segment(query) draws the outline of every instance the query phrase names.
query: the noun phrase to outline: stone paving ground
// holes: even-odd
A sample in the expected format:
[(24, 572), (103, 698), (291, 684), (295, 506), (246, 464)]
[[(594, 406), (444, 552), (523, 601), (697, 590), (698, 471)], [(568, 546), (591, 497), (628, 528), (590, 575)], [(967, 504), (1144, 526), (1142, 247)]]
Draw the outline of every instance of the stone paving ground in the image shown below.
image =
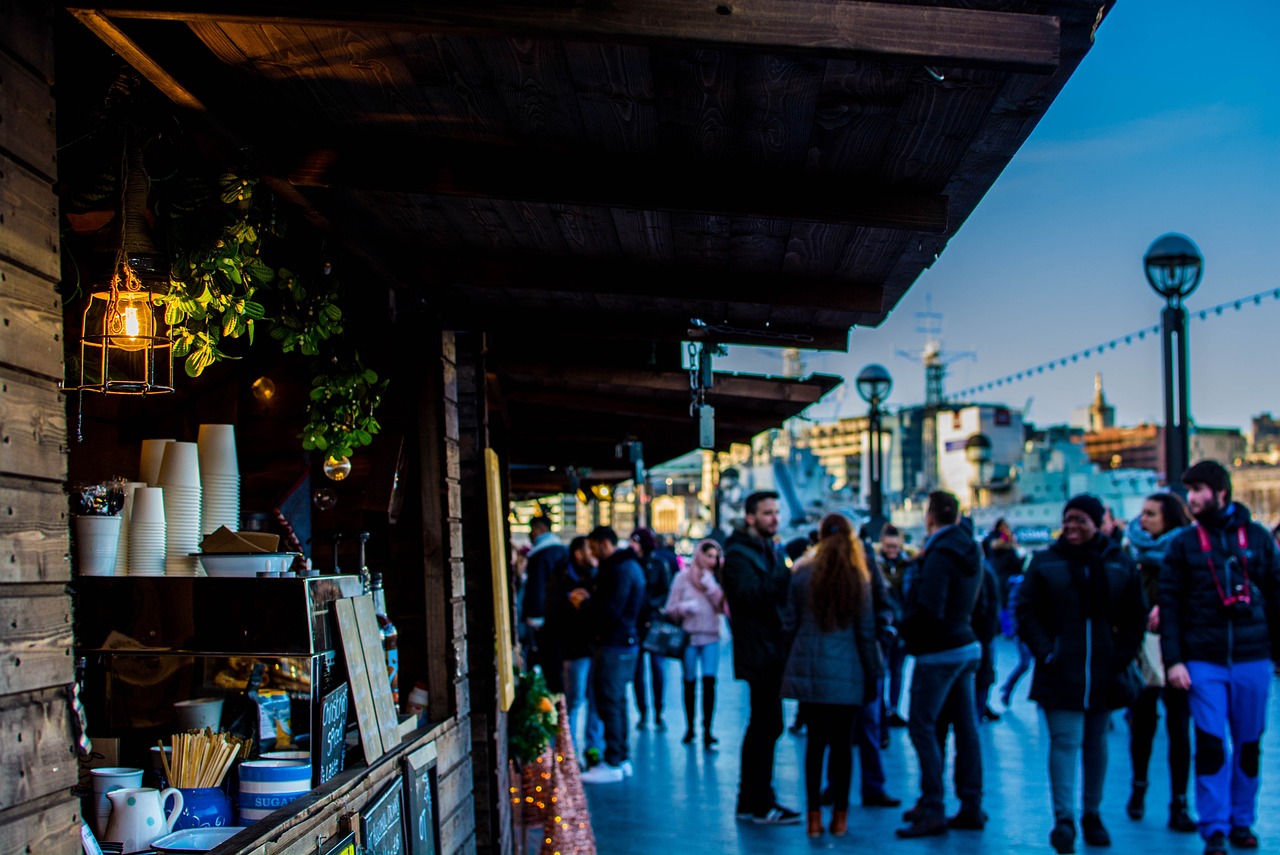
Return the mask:
[[(705, 752), (700, 745), (682, 746), (683, 721), (679, 663), (667, 662), (665, 699), (668, 730), (632, 730), (633, 777), (620, 784), (586, 786), (600, 855), (661, 855), (665, 853), (798, 853), (824, 850), (902, 853), (1053, 853), (1047, 842), (1051, 814), (1047, 775), (1047, 733), (1037, 707), (1026, 699), (1030, 675), (1021, 681), (1010, 709), (982, 729), (986, 810), (991, 815), (985, 832), (952, 832), (940, 837), (901, 842), (892, 832), (901, 825), (900, 810), (861, 808), (857, 802), (859, 771), (855, 762), (850, 831), (845, 838), (807, 839), (803, 826), (765, 827), (734, 821), (741, 737), (747, 717), (746, 684), (732, 680), (732, 663), (727, 656), (721, 660), (720, 701), (715, 730), (721, 741), (719, 751)], [(1198, 836), (1167, 830), (1168, 777), (1163, 726), (1155, 744), (1146, 819), (1132, 822), (1123, 811), (1129, 791), (1128, 729), (1122, 713), (1117, 713), (1109, 742), (1110, 760), (1103, 811), (1117, 853), (1158, 853), (1198, 855), (1202, 846)], [(1257, 827), (1264, 852), (1280, 850), (1280, 704), (1271, 703), (1263, 751), (1263, 782)], [(802, 777), (804, 737), (784, 733), (777, 747), (775, 785), (781, 802), (800, 811), (804, 808)], [(893, 729), (890, 747), (883, 753), (891, 793), (911, 805), (918, 793), (915, 757), (904, 729)], [(1017, 658), (1011, 642), (1000, 640), (997, 653), (1001, 677)], [(948, 772), (949, 813), (957, 809)], [(794, 717), (794, 702), (786, 702), (787, 723)], [(1091, 851), (1077, 839), (1077, 853)]]

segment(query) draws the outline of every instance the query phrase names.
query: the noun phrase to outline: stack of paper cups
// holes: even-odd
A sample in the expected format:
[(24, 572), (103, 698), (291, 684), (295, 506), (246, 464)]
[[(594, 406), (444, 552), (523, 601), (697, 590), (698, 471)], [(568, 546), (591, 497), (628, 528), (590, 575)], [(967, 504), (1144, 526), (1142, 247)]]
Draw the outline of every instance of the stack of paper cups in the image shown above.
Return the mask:
[(157, 482), (164, 492), (164, 509), (166, 530), (165, 575), (182, 576), (195, 576), (199, 568), (198, 559), (191, 556), (198, 551), (201, 535), (201, 488), (197, 444), (185, 442), (173, 442), (166, 445)]
[(144, 486), (134, 489), (129, 525), (128, 567), (130, 576), (163, 576), (165, 567), (165, 510), (162, 488)]
[(146, 482), (146, 486), (157, 486), (165, 445), (176, 441), (172, 439), (148, 439), (142, 441), (139, 480)]
[(123, 576), (128, 574), (128, 552), (130, 540), (131, 516), (135, 490), (139, 487), (145, 488), (149, 486), (144, 482), (127, 482), (125, 486), (125, 499), (123, 509), (120, 515), (121, 519), (120, 537), (116, 557), (114, 575)]
[(198, 438), (198, 453), (202, 492), (202, 534), (206, 535), (224, 525), (233, 532), (239, 530), (240, 502), (240, 482), (234, 430), (234, 426), (229, 424), (205, 424), (200, 426)]

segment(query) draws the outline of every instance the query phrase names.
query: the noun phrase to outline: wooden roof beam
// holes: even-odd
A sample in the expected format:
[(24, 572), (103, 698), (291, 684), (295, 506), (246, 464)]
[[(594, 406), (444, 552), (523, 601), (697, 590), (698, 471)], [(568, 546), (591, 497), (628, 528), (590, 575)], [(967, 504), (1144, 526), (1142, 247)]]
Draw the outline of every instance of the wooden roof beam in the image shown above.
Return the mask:
[[(501, 382), (556, 387), (561, 389), (587, 385), (599, 387), (621, 387), (687, 395), (689, 391), (689, 377), (687, 372), (660, 372), (598, 368), (588, 366), (543, 365), (524, 363), (508, 365), (490, 365), (490, 369), (498, 376)], [(777, 400), (806, 404), (815, 403), (841, 382), (840, 377), (816, 375), (804, 381), (716, 372), (709, 393), (710, 397)]]
[(410, 136), (364, 132), (327, 148), (306, 153), (288, 172), (294, 186), (387, 191), (406, 194), (490, 199), (751, 218), (777, 219), (926, 232), (940, 234), (948, 229), (948, 197), (901, 187), (874, 186), (865, 180), (827, 175), (769, 173), (754, 167), (701, 162), (677, 166), (670, 157), (642, 161), (598, 153), (533, 151), (526, 148), (477, 145), (426, 145)]
[[(883, 304), (883, 291), (879, 283), (783, 274), (764, 274), (702, 268), (689, 265), (649, 267), (609, 260), (570, 257), (552, 258), (539, 256), (498, 258), (497, 257), (461, 256), (427, 256), (423, 261), (423, 281), (442, 287), (461, 286), (467, 289), (505, 289), (545, 293), (595, 294), (689, 301), (688, 315), (700, 314), (694, 302), (715, 302), (808, 308), (836, 312), (880, 314)], [(702, 317), (707, 324), (718, 319)]]
[(197, 22), (231, 22), (382, 27), (402, 30), (482, 36), (529, 36), (584, 41), (611, 41), (640, 44), (733, 47), (764, 51), (801, 52), (840, 58), (871, 56), (929, 64), (952, 64), (1051, 73), (1058, 65), (1059, 21), (1055, 16), (850, 0), (616, 0), (606, 3), (561, 2), (557, 0), (452, 0), (442, 2), (379, 0), (351, 3), (340, 0), (267, 0), (228, 7), (219, 0), (133, 0), (102, 10), (107, 16)]

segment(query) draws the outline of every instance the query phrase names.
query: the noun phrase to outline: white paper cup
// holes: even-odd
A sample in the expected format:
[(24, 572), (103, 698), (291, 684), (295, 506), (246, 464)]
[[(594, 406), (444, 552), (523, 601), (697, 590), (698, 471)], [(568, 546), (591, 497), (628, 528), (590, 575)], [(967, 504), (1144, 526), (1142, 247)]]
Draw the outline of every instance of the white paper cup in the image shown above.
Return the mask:
[(173, 442), (165, 446), (157, 483), (164, 486), (193, 488), (198, 490), (200, 486), (200, 472), (197, 443)]
[(97, 836), (101, 837), (105, 834), (111, 811), (111, 804), (106, 794), (120, 789), (137, 788), (141, 786), (143, 770), (129, 767), (101, 767), (89, 771), (92, 783), (94, 806), (94, 825)]
[(110, 576), (115, 574), (115, 566), (120, 537), (121, 517), (117, 516), (72, 516), (72, 531), (75, 542), (78, 571), (80, 575), (91, 576)]
[(239, 471), (235, 438), (234, 426), (230, 424), (205, 424), (200, 426), (198, 436), (199, 462), (201, 473), (215, 473), (223, 475), (238, 475)]
[(205, 697), (175, 702), (174, 706), (178, 727), (184, 730), (211, 728), (215, 732), (219, 730), (224, 698), (218, 697)]
[(131, 509), (130, 524), (149, 524), (163, 526), (165, 520), (164, 505), (164, 490), (158, 487), (135, 488), (133, 505)]
[(150, 486), (154, 486), (157, 484), (165, 447), (166, 445), (175, 441), (174, 439), (148, 439), (142, 441), (141, 449), (139, 478)]

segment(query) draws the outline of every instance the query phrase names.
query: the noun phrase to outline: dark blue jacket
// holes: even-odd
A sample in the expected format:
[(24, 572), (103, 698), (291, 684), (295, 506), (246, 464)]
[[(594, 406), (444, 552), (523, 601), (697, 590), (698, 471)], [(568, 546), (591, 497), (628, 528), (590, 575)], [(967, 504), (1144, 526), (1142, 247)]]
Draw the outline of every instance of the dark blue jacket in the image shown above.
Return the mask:
[[(1203, 553), (1196, 525), (1184, 527), (1170, 543), (1160, 572), (1160, 608), (1162, 656), (1166, 667), (1193, 660), (1224, 664), (1280, 657), (1280, 558), (1274, 539), (1264, 527), (1252, 522), (1248, 509), (1234, 502), (1223, 520), (1212, 523), (1205, 529), (1209, 536), (1210, 554)], [(1217, 587), (1229, 596), (1243, 581), (1242, 564), (1248, 571), (1251, 603), (1230, 609), (1224, 607)], [(1247, 550), (1240, 550), (1237, 532), (1244, 528)], [(1217, 575), (1217, 586), (1209, 567), (1210, 558)]]
[(578, 567), (571, 562), (555, 571), (548, 589), (546, 636), (544, 643), (551, 645), (553, 658), (559, 662), (588, 657), (591, 653), (590, 648), (594, 635), (590, 612), (584, 606), (575, 608), (569, 598), (571, 591), (582, 588), (594, 597), (596, 582), (596, 567)]
[(527, 559), (525, 588), (523, 596), (521, 618), (526, 619), (540, 619), (546, 617), (546, 602), (548, 586), (555, 572), (569, 562), (569, 553), (567, 548), (556, 540), (553, 534), (548, 533), (538, 540)]
[(1135, 659), (1143, 638), (1148, 611), (1139, 573), (1126, 550), (1099, 534), (1092, 543), (1077, 549), (1061, 541), (1034, 555), (1018, 592), (1017, 618), (1019, 635), (1036, 660), (1030, 697), (1047, 709), (1096, 710), (1118, 709), (1133, 702), (1124, 672)]
[(938, 652), (964, 647), (978, 640), (972, 626), (974, 612), (980, 597), (984, 574), (981, 552), (967, 524), (956, 524), (937, 531), (926, 543), (926, 548), (904, 580), (904, 605), (900, 631), (908, 653), (915, 655)]
[(726, 541), (722, 583), (728, 603), (733, 640), (734, 668), (736, 679), (750, 680), (782, 674), (786, 658), (782, 622), (791, 575), (780, 546), (772, 540), (763, 541), (746, 530), (734, 531)]
[(640, 643), (637, 622), (645, 595), (645, 576), (635, 552), (628, 548), (619, 548), (610, 556), (602, 561), (597, 572), (595, 592), (588, 601), (597, 645), (613, 647), (635, 647)]

